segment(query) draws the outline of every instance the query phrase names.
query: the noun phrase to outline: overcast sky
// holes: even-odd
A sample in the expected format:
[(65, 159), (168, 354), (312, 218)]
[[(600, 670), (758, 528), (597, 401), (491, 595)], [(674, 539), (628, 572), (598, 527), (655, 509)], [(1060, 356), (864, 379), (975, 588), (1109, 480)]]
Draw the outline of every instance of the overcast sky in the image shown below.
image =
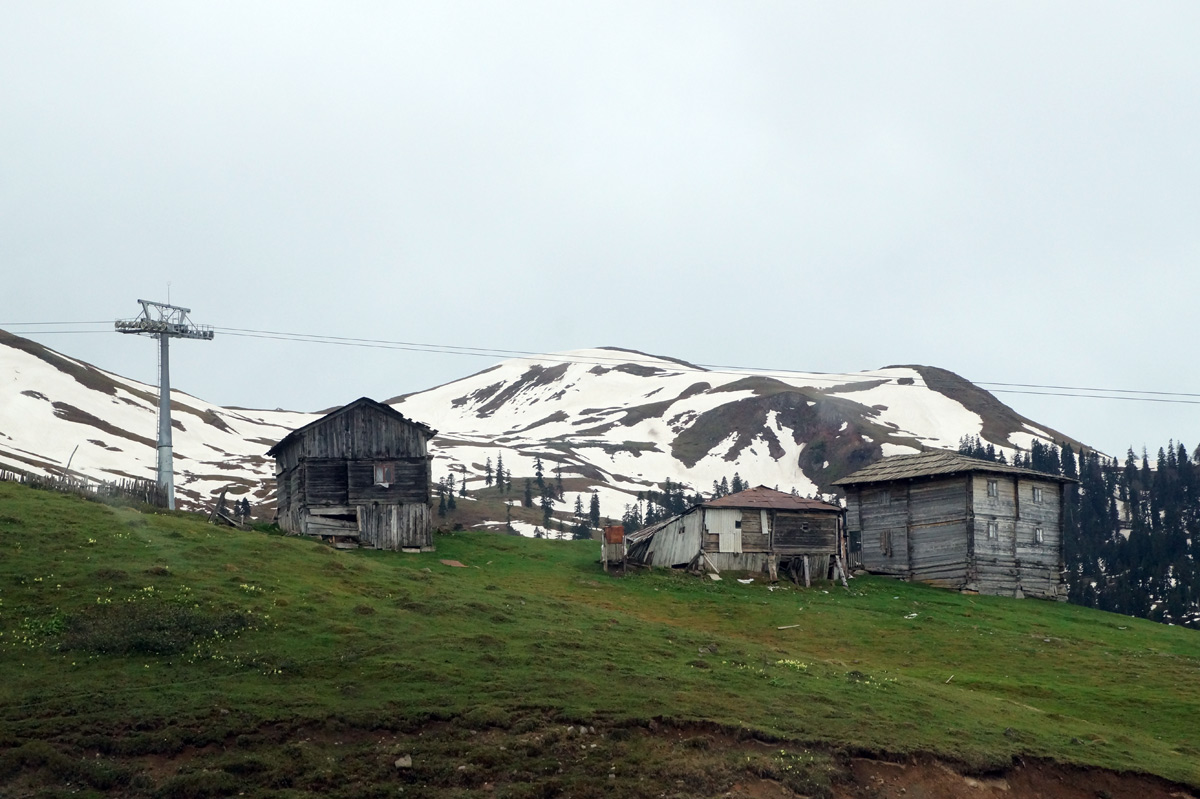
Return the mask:
[[(189, 306), (197, 324), (536, 352), (614, 345), (710, 364), (838, 372), (912, 363), (941, 366), (978, 381), (1200, 393), (1195, 351), (1200, 213), (1200, 3), (1188, 2), (595, 2), (121, 3), (0, 0), (0, 323), (27, 335), (15, 322), (94, 321), (134, 316), (145, 298)], [(219, 404), (307, 409), (425, 389), (489, 366), (496, 358), (269, 341), (218, 334), (214, 340), (173, 345), (173, 385)], [(1175, 438), (1200, 445), (1200, 405), (998, 394), (1018, 411), (1114, 454)], [(149, 383), (157, 380), (152, 340), (100, 332), (30, 336), (71, 355)]]

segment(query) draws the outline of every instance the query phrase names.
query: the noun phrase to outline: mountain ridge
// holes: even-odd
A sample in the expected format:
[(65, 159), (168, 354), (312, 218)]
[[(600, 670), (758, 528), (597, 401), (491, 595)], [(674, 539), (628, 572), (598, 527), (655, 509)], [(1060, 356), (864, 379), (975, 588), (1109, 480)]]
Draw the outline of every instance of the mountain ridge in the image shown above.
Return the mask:
[[(482, 486), (489, 459), (502, 460), (513, 475), (532, 475), (535, 457), (600, 493), (609, 515), (666, 479), (700, 493), (737, 472), (749, 484), (774, 485), (809, 495), (829, 492), (834, 480), (885, 455), (934, 447), (955, 448), (962, 437), (978, 436), (1003, 451), (1028, 448), (1032, 441), (1081, 443), (1029, 419), (957, 374), (936, 366), (904, 365), (844, 374), (766, 371), (703, 366), (634, 350), (604, 347), (513, 358), (432, 388), (391, 397), (388, 405), (440, 431), (433, 442), (435, 479), (451, 475), (473, 487)], [(157, 388), (98, 368), (27, 339), (0, 330), (0, 369), (11, 378), (0, 387), (0, 464), (36, 472), (61, 473), (70, 461), (72, 472), (98, 479), (154, 477)], [(221, 407), (175, 390), (172, 399), (177, 492), (183, 506), (204, 506), (222, 489), (269, 507), (273, 499), (273, 467), (265, 451), (290, 431), (319, 417), (320, 413)]]

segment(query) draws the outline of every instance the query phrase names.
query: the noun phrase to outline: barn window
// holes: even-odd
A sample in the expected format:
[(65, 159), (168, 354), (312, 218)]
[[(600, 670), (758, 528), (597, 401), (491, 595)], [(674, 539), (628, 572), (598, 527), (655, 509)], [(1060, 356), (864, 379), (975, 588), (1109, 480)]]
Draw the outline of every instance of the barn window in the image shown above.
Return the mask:
[(376, 463), (374, 466), (374, 484), (386, 487), (388, 487), (395, 482), (395, 463)]
[(990, 539), (998, 539), (998, 522), (994, 520), (987, 521), (987, 537)]
[(1043, 502), (1043, 491), (1041, 487), (1036, 486), (1032, 488), (1032, 494), (1033, 502), (1038, 503)]
[(1034, 544), (1044, 544), (1044, 531), (1042, 527), (1036, 527), (1034, 531)]
[(987, 496), (993, 498), (998, 497), (998, 481), (994, 480), (987, 480)]
[(734, 522), (734, 526), (736, 529), (740, 529), (742, 525), (742, 524), (741, 520), (735, 520)]

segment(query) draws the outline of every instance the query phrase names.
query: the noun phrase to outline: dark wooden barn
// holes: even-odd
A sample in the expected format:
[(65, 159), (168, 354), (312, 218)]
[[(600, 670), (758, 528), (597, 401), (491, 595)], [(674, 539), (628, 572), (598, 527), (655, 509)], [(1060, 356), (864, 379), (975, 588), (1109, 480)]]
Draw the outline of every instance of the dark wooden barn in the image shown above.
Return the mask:
[(777, 568), (793, 568), (798, 573), (823, 578), (828, 574), (840, 551), (842, 515), (841, 507), (760, 486), (703, 503), (681, 514), (626, 536), (627, 561), (644, 565), (774, 573)]
[(952, 451), (933, 450), (921, 453), (888, 457), (833, 483), (846, 491), (848, 532), (852, 559), (868, 571), (898, 576), (939, 586), (996, 595), (1066, 599), (1066, 588), (1063, 578), (1063, 490), (1070, 479), (968, 457)]
[(427, 443), (437, 431), (407, 418), (389, 406), (363, 397), (289, 434), (267, 452), (276, 459), (278, 509), (277, 517), (280, 527), (289, 533), (318, 536), (340, 543), (395, 550), (432, 550), (430, 506), (431, 459)]

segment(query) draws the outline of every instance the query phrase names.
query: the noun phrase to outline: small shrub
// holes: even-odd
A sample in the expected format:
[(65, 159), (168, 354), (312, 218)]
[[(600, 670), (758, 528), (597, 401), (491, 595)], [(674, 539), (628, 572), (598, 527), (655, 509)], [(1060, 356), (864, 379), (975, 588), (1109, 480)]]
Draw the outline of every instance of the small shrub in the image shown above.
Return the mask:
[(502, 709), (488, 706), (480, 706), (472, 709), (463, 715), (462, 719), (464, 723), (471, 727), (492, 727), (507, 728), (512, 725), (512, 717)]
[(201, 770), (179, 775), (165, 781), (154, 794), (165, 799), (207, 799), (207, 797), (219, 797), (235, 795), (238, 791), (240, 784), (232, 775), (224, 771)]

